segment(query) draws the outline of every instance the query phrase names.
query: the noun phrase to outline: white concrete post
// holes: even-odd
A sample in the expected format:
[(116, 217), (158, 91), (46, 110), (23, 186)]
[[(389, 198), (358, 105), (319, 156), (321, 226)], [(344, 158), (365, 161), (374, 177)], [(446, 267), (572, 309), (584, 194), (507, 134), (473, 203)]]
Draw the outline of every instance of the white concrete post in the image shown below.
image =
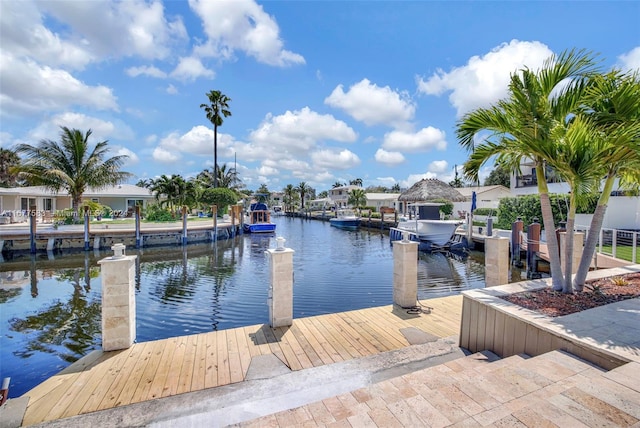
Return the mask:
[[(576, 273), (582, 256), (584, 244), (584, 232), (575, 232), (574, 235), (572, 265), (572, 274)], [(566, 272), (566, 259), (565, 255), (566, 241), (566, 236), (567, 232), (559, 232), (560, 244), (560, 255), (562, 268), (563, 272)]]
[(403, 308), (408, 308), (416, 306), (417, 302), (417, 287), (418, 243), (408, 240), (406, 236), (402, 241), (394, 241), (393, 244), (394, 269), (393, 274), (393, 303)]
[(485, 237), (485, 284), (487, 287), (508, 284), (508, 278), (510, 265), (509, 254), (509, 238), (495, 236), (489, 237)]
[(112, 247), (115, 255), (103, 259), (98, 262), (101, 266), (102, 288), (102, 347), (104, 351), (110, 351), (129, 348), (133, 344), (136, 334), (135, 295), (135, 261), (137, 256), (125, 256), (125, 244), (116, 244)]
[(293, 258), (294, 250), (284, 247), (284, 238), (277, 237), (277, 249), (268, 249), (265, 253), (269, 256), (270, 264), (270, 285), (268, 302), (269, 308), (269, 323), (271, 327), (291, 326), (293, 318)]

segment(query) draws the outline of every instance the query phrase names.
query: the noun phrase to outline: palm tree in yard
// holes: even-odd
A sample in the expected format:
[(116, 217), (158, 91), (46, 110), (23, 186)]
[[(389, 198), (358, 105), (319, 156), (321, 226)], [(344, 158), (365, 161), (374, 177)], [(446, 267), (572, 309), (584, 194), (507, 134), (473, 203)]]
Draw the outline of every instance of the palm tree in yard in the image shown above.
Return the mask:
[(298, 196), (297, 190), (292, 184), (288, 184), (283, 190), (284, 195), (285, 211), (289, 212), (293, 212), (295, 209), (295, 203)]
[(341, 187), (344, 185), (342, 182), (336, 181), (332, 186), (332, 188), (336, 188)]
[(632, 188), (640, 186), (640, 77), (639, 73), (627, 74), (612, 72), (605, 75), (595, 77), (586, 92), (584, 113), (593, 121), (604, 143), (596, 157), (597, 162), (604, 167), (604, 184), (592, 219), (579, 266), (574, 279), (575, 289), (579, 291), (583, 289), (587, 274), (594, 255), (604, 217), (615, 179), (619, 177), (621, 185)]
[[(539, 71), (533, 71), (526, 68), (511, 76), (508, 97), (487, 108), (481, 108), (466, 114), (457, 123), (457, 135), (461, 145), (472, 153), (464, 166), (465, 174), (471, 181), (477, 182), (480, 169), (487, 161), (496, 158), (497, 163), (506, 167), (511, 171), (519, 171), (522, 160), (529, 159), (533, 161), (538, 179), (538, 188), (544, 227), (548, 234), (555, 229), (545, 172), (546, 161), (555, 157), (556, 143), (551, 132), (570, 115), (578, 110), (585, 81), (597, 71), (594, 58), (583, 51), (569, 51), (547, 59)], [(559, 255), (558, 242), (554, 239), (547, 239), (553, 290), (566, 290)], [(489, 133), (481, 142), (478, 137), (483, 132)]]
[(199, 106), (205, 110), (207, 119), (213, 124), (214, 128), (214, 187), (217, 187), (218, 175), (217, 168), (218, 170), (217, 153), (217, 128), (223, 124), (223, 117), (231, 116), (228, 103), (232, 100), (229, 97), (216, 90), (213, 90), (206, 94), (209, 100), (209, 104), (204, 103)]
[(311, 191), (311, 187), (305, 182), (300, 182), (296, 189), (299, 193), (301, 198), (301, 208), (304, 208), (305, 196), (307, 194)]
[(76, 129), (61, 127), (60, 142), (44, 139), (36, 147), (29, 144), (21, 144), (16, 148), (16, 152), (23, 156), (22, 164), (15, 168), (28, 183), (35, 185), (41, 185), (56, 191), (64, 190), (68, 192), (72, 200), (72, 207), (77, 214), (83, 193), (90, 187), (97, 189), (121, 183), (133, 174), (119, 170), (129, 156), (122, 155), (106, 158), (109, 149), (107, 141), (98, 142), (92, 149), (88, 141), (93, 131), (82, 132)]
[(366, 192), (362, 189), (354, 189), (349, 192), (348, 197), (348, 204), (352, 206), (357, 208), (358, 210), (366, 204)]

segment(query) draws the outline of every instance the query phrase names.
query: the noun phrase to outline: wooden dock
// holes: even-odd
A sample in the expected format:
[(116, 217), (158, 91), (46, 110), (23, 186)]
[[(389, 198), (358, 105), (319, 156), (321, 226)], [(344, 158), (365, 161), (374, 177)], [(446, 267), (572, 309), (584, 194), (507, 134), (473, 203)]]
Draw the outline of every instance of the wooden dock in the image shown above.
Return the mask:
[(23, 424), (29, 425), (174, 395), (240, 382), (245, 379), (252, 357), (272, 353), (293, 371), (362, 357), (406, 347), (409, 343), (400, 330), (404, 328), (413, 327), (441, 338), (459, 334), (461, 319), (462, 295), (433, 299), (423, 302), (433, 309), (429, 313), (411, 314), (406, 310), (388, 306), (296, 319), (291, 327), (272, 328), (267, 325), (256, 325), (134, 344), (130, 349), (110, 352), (94, 351), (25, 394), (30, 397)]

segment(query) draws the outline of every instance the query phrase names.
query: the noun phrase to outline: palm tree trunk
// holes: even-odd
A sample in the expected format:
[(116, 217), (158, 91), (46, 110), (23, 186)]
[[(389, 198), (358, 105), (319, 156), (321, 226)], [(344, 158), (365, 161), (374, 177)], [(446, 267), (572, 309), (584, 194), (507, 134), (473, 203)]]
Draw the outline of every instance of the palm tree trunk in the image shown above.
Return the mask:
[(549, 254), (550, 269), (552, 278), (552, 290), (559, 291), (563, 290), (563, 274), (560, 262), (558, 243), (555, 237), (555, 227), (549, 194), (542, 162), (538, 162), (536, 166), (536, 171), (538, 179), (538, 187), (540, 198), (541, 209), (545, 231), (548, 252)]
[(218, 172), (217, 151), (217, 126), (214, 121), (214, 188), (217, 188), (218, 180)]
[(573, 293), (572, 284), (573, 256), (575, 215), (576, 211), (576, 197), (575, 192), (572, 192), (570, 196), (570, 207), (567, 219), (566, 233), (565, 238), (565, 250), (564, 254), (565, 260), (565, 279), (562, 293), (569, 294)]
[(574, 279), (574, 286), (576, 291), (582, 291), (584, 286), (585, 282), (595, 251), (598, 241), (609, 199), (614, 184), (615, 176), (612, 171), (610, 171), (605, 182), (605, 184), (592, 218), (586, 242), (583, 251), (579, 266)]

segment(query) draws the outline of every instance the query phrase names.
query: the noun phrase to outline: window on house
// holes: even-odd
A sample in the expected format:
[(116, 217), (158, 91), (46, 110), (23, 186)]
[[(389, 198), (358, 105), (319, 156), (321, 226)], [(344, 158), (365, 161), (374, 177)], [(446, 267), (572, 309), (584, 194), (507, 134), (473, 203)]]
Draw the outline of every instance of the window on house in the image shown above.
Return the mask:
[(53, 210), (53, 206), (52, 199), (50, 198), (44, 198), (43, 201), (43, 209), (46, 211), (51, 211)]
[(32, 206), (36, 206), (36, 199), (34, 198), (21, 198), (21, 210), (26, 211), (30, 210)]

